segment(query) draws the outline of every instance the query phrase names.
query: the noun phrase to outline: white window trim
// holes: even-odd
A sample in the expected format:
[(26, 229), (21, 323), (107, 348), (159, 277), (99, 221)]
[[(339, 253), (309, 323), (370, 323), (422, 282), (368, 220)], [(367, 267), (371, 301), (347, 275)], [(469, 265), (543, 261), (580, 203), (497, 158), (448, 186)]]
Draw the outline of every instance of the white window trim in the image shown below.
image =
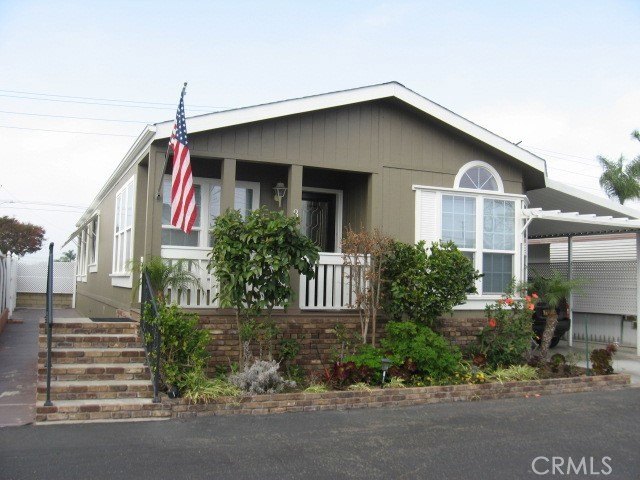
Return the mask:
[(112, 262), (112, 272), (109, 276), (113, 286), (125, 288), (133, 288), (133, 276), (131, 271), (127, 270), (127, 266), (123, 265), (124, 271), (116, 271), (116, 250), (117, 246), (116, 235), (120, 235), (122, 232), (116, 232), (116, 226), (117, 222), (116, 215), (118, 214), (117, 209), (117, 197), (132, 184), (132, 195), (133, 199), (132, 210), (131, 230), (130, 237), (132, 257), (133, 259), (133, 250), (135, 230), (136, 198), (136, 175), (133, 175), (117, 192), (115, 196), (114, 213), (113, 239)]
[[(99, 241), (100, 223), (100, 215), (97, 211), (88, 224), (88, 231), (90, 235), (95, 237), (95, 252), (92, 252), (94, 257), (94, 261), (88, 264), (88, 269), (89, 273), (96, 273), (98, 270)], [(93, 224), (94, 218), (96, 221), (96, 232), (93, 231)]]
[(78, 236), (78, 251), (77, 255), (76, 276), (76, 281), (86, 283), (87, 281), (87, 236), (88, 226), (83, 227)]
[[(454, 188), (460, 190), (481, 191), (485, 191), (495, 193), (504, 193), (504, 186), (501, 178), (499, 174), (495, 168), (486, 162), (475, 160), (467, 163), (460, 168), (454, 180)], [(482, 190), (470, 189), (463, 189), (459, 187), (461, 181), (464, 175), (467, 171), (474, 167), (480, 167), (484, 168), (490, 172), (493, 176), (496, 182), (499, 191)]]
[[(526, 196), (521, 195), (471, 189), (448, 188), (414, 185), (413, 190), (417, 191), (430, 191), (436, 193), (435, 210), (435, 228), (438, 238), (442, 239), (442, 195), (448, 195), (471, 196), (476, 197), (476, 249), (462, 249), (462, 251), (474, 251), (476, 260), (475, 268), (482, 273), (482, 255), (484, 251), (482, 247), (484, 199), (512, 200), (515, 204), (515, 227), (514, 231), (515, 239), (515, 250), (504, 251), (492, 250), (487, 250), (487, 253), (506, 253), (514, 255), (513, 272), (516, 282), (524, 281), (525, 269), (523, 259), (526, 243), (526, 233), (523, 229), (525, 219), (522, 214), (522, 210), (526, 207)], [(469, 295), (465, 303), (454, 308), (454, 310), (482, 310), (488, 304), (500, 298), (501, 294), (480, 294)], [(421, 219), (421, 196), (416, 194), (415, 199), (415, 242), (421, 241), (420, 223)], [(479, 279), (476, 284), (477, 291), (482, 292), (482, 279)]]
[(303, 187), (302, 191), (333, 194), (336, 196), (335, 215), (335, 253), (341, 253), (343, 222), (343, 190), (311, 187)]
[[(193, 177), (193, 183), (200, 186), (201, 192), (200, 221), (200, 226), (193, 229), (198, 231), (198, 246), (192, 246), (161, 245), (161, 249), (169, 252), (184, 251), (186, 256), (179, 258), (192, 258), (185, 252), (205, 252), (204, 256), (210, 251), (209, 240), (209, 218), (210, 196), (211, 186), (221, 186), (221, 180), (216, 178), (197, 177)], [(236, 181), (234, 188), (240, 187), (254, 190), (252, 202), (252, 210), (258, 209), (260, 205), (260, 182)], [(173, 229), (178, 230), (178, 228), (168, 224), (162, 224), (160, 229)], [(163, 182), (167, 180), (171, 181), (171, 175), (164, 175)], [(199, 259), (202, 255), (197, 256)]]

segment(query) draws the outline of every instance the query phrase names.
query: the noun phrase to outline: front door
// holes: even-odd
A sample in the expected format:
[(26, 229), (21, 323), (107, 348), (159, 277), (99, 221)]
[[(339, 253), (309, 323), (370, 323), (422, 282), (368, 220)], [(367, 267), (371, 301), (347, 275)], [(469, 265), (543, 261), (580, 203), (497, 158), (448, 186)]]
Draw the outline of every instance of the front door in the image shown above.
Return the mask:
[(336, 252), (336, 194), (313, 191), (303, 191), (302, 198), (302, 207), (301, 224), (303, 233), (314, 241), (318, 247), (322, 252)]

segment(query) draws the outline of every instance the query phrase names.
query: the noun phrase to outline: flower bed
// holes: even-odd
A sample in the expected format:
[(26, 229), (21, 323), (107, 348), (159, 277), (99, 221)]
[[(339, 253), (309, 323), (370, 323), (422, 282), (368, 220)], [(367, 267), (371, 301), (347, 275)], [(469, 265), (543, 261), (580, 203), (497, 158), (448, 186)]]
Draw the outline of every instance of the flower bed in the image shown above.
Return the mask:
[(367, 391), (331, 391), (320, 393), (289, 393), (248, 396), (239, 398), (227, 397), (220, 397), (209, 403), (190, 404), (186, 399), (163, 400), (163, 407), (171, 412), (172, 417), (191, 417), (209, 415), (247, 414), (258, 415), (291, 412), (334, 410), (344, 410), (360, 408), (397, 407), (445, 402), (466, 401), (476, 401), (480, 400), (609, 390), (616, 390), (627, 387), (630, 383), (630, 376), (626, 374), (612, 374), (614, 375), (585, 376), (516, 382), (473, 384), (425, 387), (372, 389)]

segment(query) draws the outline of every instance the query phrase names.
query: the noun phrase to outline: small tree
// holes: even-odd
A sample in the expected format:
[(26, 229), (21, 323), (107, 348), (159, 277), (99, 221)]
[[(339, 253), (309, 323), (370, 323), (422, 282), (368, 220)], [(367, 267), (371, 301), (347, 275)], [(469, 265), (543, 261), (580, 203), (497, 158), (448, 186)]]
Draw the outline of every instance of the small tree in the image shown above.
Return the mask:
[(11, 252), (18, 256), (22, 256), (28, 253), (34, 253), (40, 250), (44, 241), (45, 231), (42, 227), (28, 223), (21, 222), (14, 218), (3, 216), (0, 219), (0, 252), (5, 254)]
[[(194, 286), (202, 289), (198, 276), (189, 271), (189, 260), (180, 259), (171, 264), (160, 257), (152, 256), (145, 261), (131, 261), (129, 267), (134, 270), (140, 272), (146, 272), (149, 276), (149, 281), (159, 300), (164, 303), (165, 299), (164, 292), (170, 287), (176, 294), (179, 290), (188, 288)], [(140, 275), (135, 275), (137, 282), (134, 291), (136, 292), (140, 285)]]
[(357, 309), (360, 319), (362, 343), (368, 343), (369, 327), (371, 325), (371, 345), (375, 346), (378, 313), (381, 308), (381, 298), (384, 268), (387, 256), (392, 240), (384, 235), (377, 228), (372, 232), (365, 231), (357, 232), (348, 227), (342, 242), (343, 259), (344, 265), (349, 267), (349, 277), (353, 294), (352, 307)]
[(239, 343), (239, 366), (244, 367), (243, 343), (248, 341), (243, 332), (256, 329), (242, 328), (266, 311), (266, 322), (270, 324), (274, 306), (289, 307), (294, 295), (290, 276), (292, 269), (311, 278), (315, 274), (314, 267), (319, 258), (318, 249), (310, 239), (300, 232), (298, 217), (288, 217), (281, 212), (271, 211), (264, 207), (253, 211), (244, 220), (239, 211), (231, 210), (217, 218), (211, 231), (213, 238), (213, 245), (210, 255), (209, 269), (214, 271), (220, 282), (219, 302), (221, 307), (234, 307), (235, 312)]
[(543, 361), (546, 357), (558, 322), (558, 315), (556, 310), (564, 301), (568, 302), (571, 292), (579, 289), (584, 285), (584, 281), (580, 279), (575, 279), (569, 280), (557, 272), (553, 272), (551, 276), (547, 277), (542, 276), (534, 272), (535, 276), (529, 287), (529, 289), (540, 297), (540, 301), (547, 304), (549, 308), (544, 329), (542, 338), (540, 342), (540, 357)]
[(426, 242), (422, 241), (415, 245), (411, 245), (400, 242), (394, 242), (386, 262), (384, 289), (384, 311), (395, 321), (407, 320), (424, 323), (431, 327), (436, 319), (443, 314), (451, 311), (454, 306), (461, 304), (466, 300), (467, 294), (476, 292), (475, 282), (480, 276), (471, 263), (456, 247), (453, 242), (441, 243), (433, 243), (429, 249), (424, 246)]
[(63, 254), (55, 261), (60, 262), (70, 262), (75, 261), (76, 257), (76, 253), (72, 250), (69, 250), (61, 253)]

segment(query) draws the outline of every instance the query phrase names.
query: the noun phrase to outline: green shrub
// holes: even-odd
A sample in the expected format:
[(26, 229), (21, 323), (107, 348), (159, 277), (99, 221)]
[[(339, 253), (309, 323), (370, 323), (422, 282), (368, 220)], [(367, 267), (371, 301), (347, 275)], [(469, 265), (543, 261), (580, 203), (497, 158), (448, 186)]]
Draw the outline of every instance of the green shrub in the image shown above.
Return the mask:
[[(161, 374), (163, 382), (167, 387), (176, 386), (182, 390), (189, 375), (194, 371), (202, 371), (209, 357), (206, 348), (210, 341), (209, 332), (198, 328), (198, 315), (183, 312), (177, 305), (166, 305), (158, 302), (158, 317), (153, 317), (151, 307), (148, 303), (144, 311), (145, 322), (158, 325), (161, 337)], [(151, 352), (152, 358), (156, 352)]]
[(226, 380), (227, 379), (218, 378), (211, 380), (207, 378), (203, 370), (199, 369), (193, 369), (186, 373), (181, 384), (182, 396), (191, 402), (196, 403), (206, 403), (220, 397), (227, 396), (234, 397), (241, 395), (241, 390), (237, 387)]
[(511, 365), (510, 367), (497, 369), (493, 371), (489, 377), (490, 380), (495, 380), (501, 383), (513, 381), (527, 381), (534, 380), (539, 378), (539, 374), (537, 369), (528, 365)]
[(524, 363), (527, 355), (531, 350), (534, 333), (532, 327), (532, 314), (533, 306), (528, 297), (521, 299), (506, 296), (492, 304), (486, 306), (485, 313), (488, 319), (488, 325), (480, 332), (475, 343), (470, 346), (469, 350), (477, 364), (484, 362), (492, 368), (505, 367)]
[(440, 382), (451, 377), (459, 370), (462, 359), (459, 349), (450, 345), (443, 337), (424, 325), (411, 322), (389, 322), (386, 327), (387, 337), (381, 341), (384, 350), (390, 352), (390, 358), (395, 366), (401, 366), (411, 362), (416, 374), (423, 377), (428, 377), (435, 382)]
[(465, 301), (467, 294), (476, 292), (475, 282), (480, 276), (473, 266), (470, 260), (461, 253), (452, 242), (442, 243), (434, 243), (427, 249), (423, 240), (415, 245), (411, 245), (400, 242), (394, 242), (385, 261), (383, 303), (384, 311), (395, 321), (406, 320), (422, 322), (431, 327), (437, 318)]

